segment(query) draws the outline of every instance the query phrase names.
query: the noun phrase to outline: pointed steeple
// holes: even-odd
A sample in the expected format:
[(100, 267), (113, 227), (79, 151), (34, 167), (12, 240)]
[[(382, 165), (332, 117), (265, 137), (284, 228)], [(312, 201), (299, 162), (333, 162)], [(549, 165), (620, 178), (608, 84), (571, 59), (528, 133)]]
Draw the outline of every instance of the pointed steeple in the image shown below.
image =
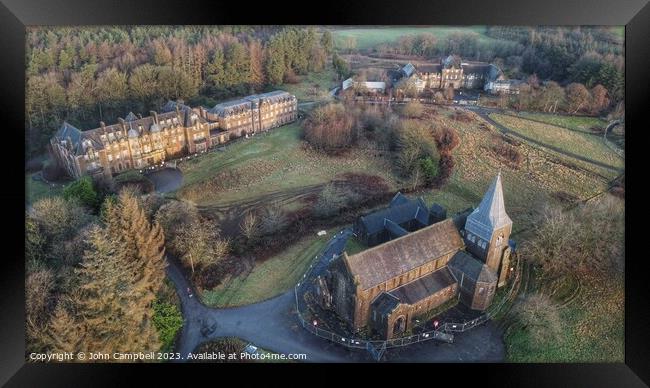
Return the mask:
[(474, 234), (487, 241), (491, 240), (494, 231), (508, 225), (512, 225), (512, 221), (507, 214), (505, 210), (500, 170), (496, 177), (485, 194), (480, 204), (467, 218), (465, 229)]

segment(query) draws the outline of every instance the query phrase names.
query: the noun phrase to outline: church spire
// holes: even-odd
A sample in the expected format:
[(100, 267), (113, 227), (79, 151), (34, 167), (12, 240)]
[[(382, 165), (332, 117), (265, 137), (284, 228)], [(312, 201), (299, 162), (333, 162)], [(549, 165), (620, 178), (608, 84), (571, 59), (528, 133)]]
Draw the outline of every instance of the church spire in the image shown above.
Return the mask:
[(465, 229), (469, 232), (473, 233), (486, 241), (490, 241), (493, 233), (496, 230), (512, 224), (512, 221), (507, 214), (505, 210), (501, 177), (501, 172), (499, 171), (483, 198), (478, 207), (468, 216)]

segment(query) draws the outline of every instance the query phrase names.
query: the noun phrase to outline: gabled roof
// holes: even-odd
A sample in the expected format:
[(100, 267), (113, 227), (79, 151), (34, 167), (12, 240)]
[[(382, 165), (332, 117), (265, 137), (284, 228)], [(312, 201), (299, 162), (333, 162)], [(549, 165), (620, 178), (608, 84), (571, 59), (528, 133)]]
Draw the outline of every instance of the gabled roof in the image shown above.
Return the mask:
[(368, 289), (409, 271), (442, 256), (462, 249), (465, 245), (458, 231), (451, 219), (448, 219), (363, 251), (349, 257), (345, 252), (344, 256), (353, 277), (358, 277), (362, 289)]
[(399, 305), (400, 301), (398, 298), (386, 292), (381, 292), (383, 293), (379, 294), (371, 304), (373, 310), (376, 311), (381, 315), (388, 315)]
[(438, 73), (442, 70), (440, 69), (442, 68), (440, 64), (427, 64), (423, 65), (418, 65), (417, 67), (417, 71), (421, 73)]
[(499, 172), (487, 191), (478, 207), (467, 217), (465, 228), (468, 232), (475, 234), (486, 241), (490, 241), (494, 230), (501, 228), (507, 225), (511, 225), (512, 221), (507, 214), (505, 210), (504, 200), (501, 179), (501, 173)]
[[(458, 251), (448, 263), (448, 267), (457, 272), (463, 274), (465, 278), (469, 278), (475, 282), (488, 283), (497, 282), (497, 275), (485, 264), (470, 255), (464, 251)], [(458, 282), (462, 280), (456, 275)]]
[(398, 298), (402, 303), (409, 304), (414, 304), (457, 282), (446, 266), (442, 268), (390, 291), (388, 293)]
[(413, 64), (409, 63), (407, 64), (401, 69), (402, 73), (407, 77), (409, 77), (415, 72), (415, 68)]
[(133, 112), (129, 112), (129, 114), (125, 117), (125, 121), (127, 121), (128, 122), (137, 120), (138, 118)]
[(378, 233), (384, 229), (384, 220), (388, 219), (398, 224), (401, 224), (413, 220), (417, 220), (424, 225), (428, 225), (428, 210), (426, 205), (422, 199), (412, 200), (398, 192), (391, 202), (388, 208), (380, 210), (365, 216), (360, 217), (360, 222), (364, 224), (366, 229), (367, 233), (372, 234)]

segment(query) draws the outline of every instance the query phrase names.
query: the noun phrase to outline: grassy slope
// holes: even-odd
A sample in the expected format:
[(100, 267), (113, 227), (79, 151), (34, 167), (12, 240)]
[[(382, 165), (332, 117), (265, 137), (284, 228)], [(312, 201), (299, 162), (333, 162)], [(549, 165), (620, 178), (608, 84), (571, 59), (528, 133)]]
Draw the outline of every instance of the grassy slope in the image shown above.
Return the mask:
[(455, 128), (460, 138), (460, 144), (453, 152), (455, 167), (449, 182), (439, 190), (430, 190), (422, 193), (426, 201), (439, 203), (447, 208), (449, 215), (478, 204), (497, 171), (502, 170), (504, 193), (508, 213), (514, 222), (514, 233), (532, 226), (531, 209), (553, 200), (551, 194), (558, 191), (563, 191), (583, 200), (605, 189), (607, 185), (606, 181), (578, 170), (572, 170), (549, 160), (548, 155), (523, 142), (518, 148), (525, 161), (519, 169), (513, 169), (502, 163), (489, 149), (493, 136), (498, 135), (496, 131), (481, 130), (478, 126), (480, 120), (467, 123), (454, 121), (449, 118), (450, 109), (438, 108), (440, 114), (433, 119), (436, 124)]
[(271, 298), (288, 290), (298, 282), (330, 237), (327, 235), (319, 237), (315, 235), (310, 235), (278, 254), (256, 265), (250, 274), (231, 279), (213, 290), (204, 292), (203, 300), (207, 305), (218, 307), (236, 306), (254, 303)]
[(588, 133), (594, 133), (589, 129), (593, 127), (604, 128), (609, 124), (606, 121), (596, 117), (572, 116), (557, 115), (544, 113), (520, 112), (518, 115), (522, 117), (540, 121), (556, 126), (564, 127), (579, 131), (582, 131)]
[(32, 179), (32, 174), (25, 174), (26, 192), (26, 201), (31, 204), (32, 204), (41, 199), (47, 197), (62, 195), (63, 190), (63, 186), (56, 184), (54, 186), (50, 186), (48, 183), (41, 181), (36, 181)]
[[(242, 140), (228, 146), (226, 152), (213, 152), (194, 159), (181, 165), (185, 177), (184, 184), (177, 194), (182, 197), (196, 201), (199, 205), (222, 205), (256, 198), (273, 192), (304, 188), (313, 185), (329, 182), (338, 175), (345, 172), (363, 172), (382, 176), (390, 183), (394, 181), (388, 162), (383, 159), (362, 151), (339, 157), (330, 157), (301, 147), (300, 126), (297, 122), (280, 128), (274, 129), (267, 134), (250, 139)], [(238, 184), (217, 192), (209, 190), (207, 184), (218, 172), (227, 170), (238, 172), (244, 180)]]
[[(507, 360), (513, 362), (624, 362), (624, 311), (622, 301), (624, 297), (624, 288), (622, 280), (605, 282), (601, 281), (586, 281), (582, 279), (579, 294), (560, 309), (560, 327), (558, 338), (540, 343), (534, 341), (526, 329), (518, 325), (511, 326), (505, 333)], [(565, 281), (561, 281), (556, 284), (546, 284), (539, 288), (551, 291), (555, 288), (564, 286)], [(556, 302), (562, 304), (564, 295), (552, 296)], [(568, 286), (574, 292), (576, 284)]]
[[(499, 123), (524, 136), (529, 137), (538, 141), (558, 148), (608, 165), (618, 169), (623, 168), (623, 160), (609, 148), (604, 143), (601, 137), (588, 134), (577, 131), (572, 131), (565, 128), (500, 114), (490, 114), (490, 117)], [(610, 172), (610, 175), (616, 176), (616, 172)]]
[(478, 35), (480, 39), (486, 40), (492, 39), (484, 35), (485, 30), (484, 26), (455, 27), (449, 26), (435, 26), (433, 27), (380, 27), (358, 28), (350, 28), (334, 29), (332, 33), (336, 47), (340, 48), (344, 47), (344, 43), (347, 38), (352, 37), (356, 39), (356, 48), (361, 50), (372, 48), (379, 44), (396, 42), (401, 36), (413, 36), (425, 33), (432, 33), (436, 38), (441, 39), (452, 33), (473, 33)]
[[(325, 69), (321, 72), (317, 73), (312, 72), (305, 76), (302, 76), (300, 82), (296, 84), (286, 84), (282, 85), (281, 89), (295, 95), (299, 103), (315, 101), (325, 101), (333, 99), (329, 94), (329, 91), (339, 84), (336, 79), (336, 75), (330, 62), (328, 62)], [(311, 89), (316, 89), (317, 94), (311, 94)]]

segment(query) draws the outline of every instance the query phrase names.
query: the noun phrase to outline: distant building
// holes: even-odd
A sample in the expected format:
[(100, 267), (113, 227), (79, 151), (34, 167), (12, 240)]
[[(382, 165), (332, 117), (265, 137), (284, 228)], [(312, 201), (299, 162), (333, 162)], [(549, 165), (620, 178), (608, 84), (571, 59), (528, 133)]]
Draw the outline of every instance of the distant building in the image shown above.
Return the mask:
[(419, 93), (427, 89), (444, 89), (451, 87), (454, 89), (482, 89), (486, 83), (503, 77), (499, 68), (495, 65), (481, 62), (462, 62), (458, 56), (451, 55), (440, 60), (440, 63), (434, 64), (413, 65), (409, 63), (402, 67), (393, 82), (398, 82), (399, 80), (413, 78), (417, 87)]
[(102, 121), (99, 128), (83, 131), (65, 121), (50, 141), (50, 149), (54, 159), (72, 178), (78, 178), (84, 175), (110, 177), (115, 174), (132, 169), (143, 169), (184, 155), (202, 152), (216, 145), (225, 143), (234, 138), (267, 130), (297, 120), (297, 100), (294, 96), (282, 91), (277, 91), (247, 97), (243, 99), (217, 105), (208, 111), (204, 107), (191, 108), (180, 101), (169, 101), (162, 109), (161, 114), (152, 110), (148, 116), (144, 117), (130, 113), (123, 119), (119, 118), (117, 124), (105, 125)]
[[(361, 239), (371, 239), (385, 232), (387, 241), (351, 256), (345, 253), (331, 262), (326, 274), (316, 279), (317, 300), (323, 308), (331, 309), (356, 332), (366, 327), (388, 339), (398, 336), (413, 327), (414, 320), (453, 298), (460, 298), (460, 302), (473, 309), (483, 311), (490, 306), (497, 287), (505, 284), (509, 262), (510, 249), (507, 243), (513, 223), (505, 212), (500, 173), (493, 181), (478, 207), (455, 218), (438, 219), (447, 213), (438, 205), (428, 210), (420, 199), (412, 201), (398, 193), (388, 208), (359, 221), (354, 229), (361, 232)], [(406, 229), (410, 222), (414, 232)], [(402, 206), (407, 206), (403, 211), (396, 210)], [(426, 227), (428, 217), (432, 223)]]
[(369, 92), (376, 93), (384, 93), (386, 86), (386, 82), (376, 81), (367, 81), (363, 82), (359, 81), (354, 81), (351, 77), (342, 82), (342, 90), (346, 90), (350, 88), (355, 88), (364, 89)]
[(492, 94), (498, 94), (502, 93), (507, 94), (519, 94), (520, 90), (520, 86), (525, 82), (518, 80), (496, 80), (485, 83), (484, 90)]

